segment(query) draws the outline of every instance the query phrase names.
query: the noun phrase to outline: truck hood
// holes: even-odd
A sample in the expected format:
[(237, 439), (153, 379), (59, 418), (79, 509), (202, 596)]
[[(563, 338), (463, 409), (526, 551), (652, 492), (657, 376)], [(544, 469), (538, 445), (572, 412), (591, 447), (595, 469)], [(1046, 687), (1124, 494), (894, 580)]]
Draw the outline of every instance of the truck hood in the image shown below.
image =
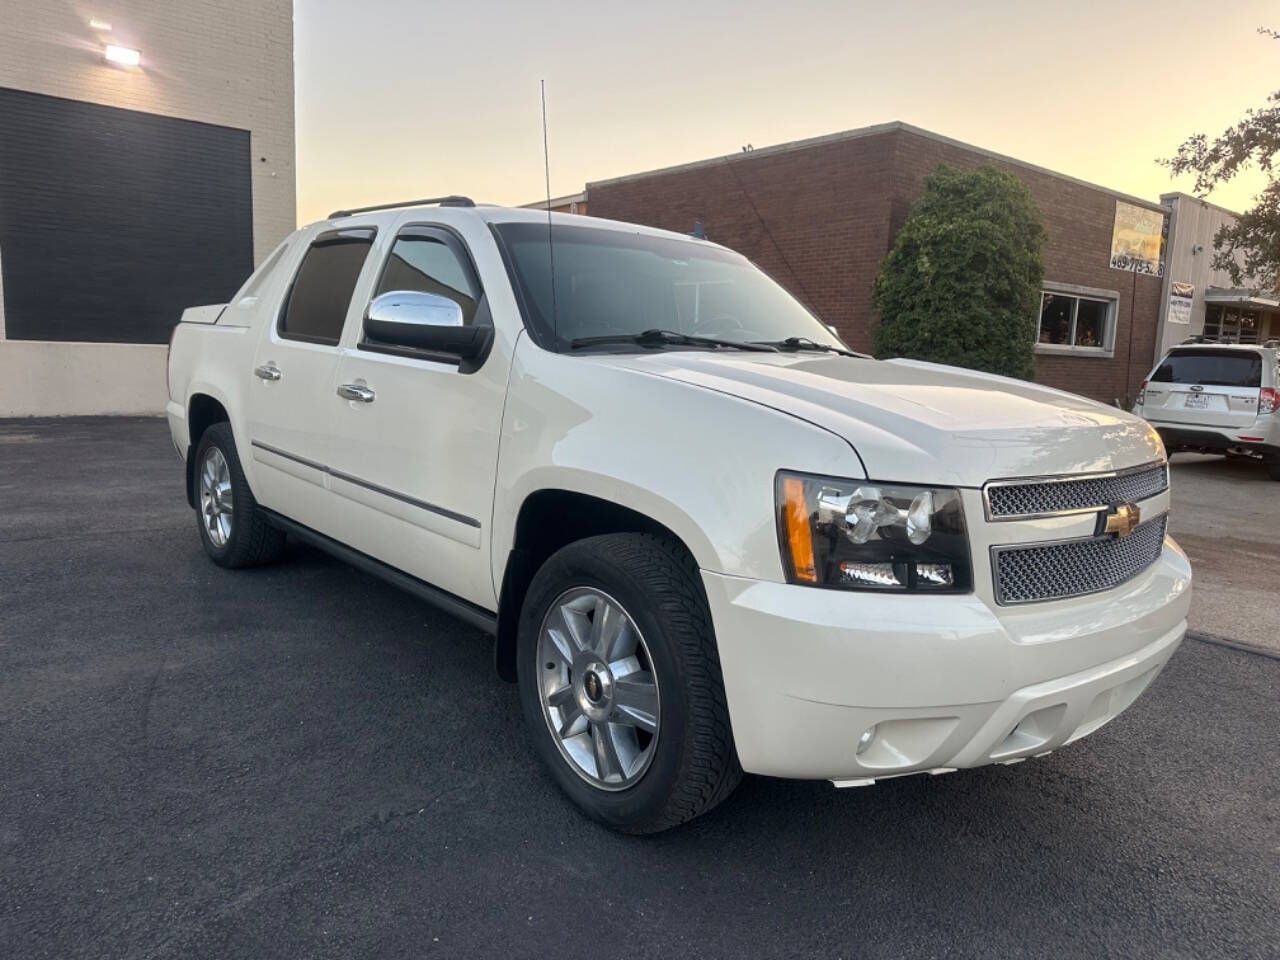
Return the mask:
[(763, 354), (666, 351), (661, 353), (616, 355), (597, 358), (628, 369), (729, 394), (803, 419), (845, 438), (861, 458), (868, 477), (884, 481), (977, 487), (992, 479), (1106, 471), (1140, 465), (1164, 458), (1163, 448), (1155, 431), (1142, 419), (1088, 399), (1032, 383), (946, 366), (908, 360), (880, 361), (826, 354)]

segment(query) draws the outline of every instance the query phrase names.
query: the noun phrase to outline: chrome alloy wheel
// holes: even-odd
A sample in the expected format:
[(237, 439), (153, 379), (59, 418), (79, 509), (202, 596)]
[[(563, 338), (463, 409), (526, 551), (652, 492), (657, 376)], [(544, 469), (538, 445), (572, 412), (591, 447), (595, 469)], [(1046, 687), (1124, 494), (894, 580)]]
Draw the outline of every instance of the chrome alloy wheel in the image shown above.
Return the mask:
[(233, 521), (233, 497), (229, 467), (221, 450), (216, 446), (209, 446), (200, 467), (200, 507), (205, 531), (213, 545), (221, 549), (226, 545), (231, 534)]
[(544, 716), (562, 754), (574, 771), (591, 785), (607, 790), (623, 790), (640, 780), (652, 759), (659, 734), (660, 705), (658, 684), (647, 646), (636, 624), (616, 600), (595, 588), (579, 587), (563, 593), (550, 607), (540, 628), (537, 651), (539, 693)]

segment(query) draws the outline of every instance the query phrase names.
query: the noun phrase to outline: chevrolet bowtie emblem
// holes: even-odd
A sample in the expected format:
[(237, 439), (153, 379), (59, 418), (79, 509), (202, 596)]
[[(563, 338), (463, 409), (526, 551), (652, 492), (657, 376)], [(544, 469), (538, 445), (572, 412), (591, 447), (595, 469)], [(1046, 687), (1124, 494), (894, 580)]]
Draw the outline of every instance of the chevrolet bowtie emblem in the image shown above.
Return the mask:
[(1126, 537), (1139, 525), (1141, 518), (1140, 508), (1131, 502), (1112, 506), (1106, 515), (1104, 533), (1113, 534), (1120, 538)]

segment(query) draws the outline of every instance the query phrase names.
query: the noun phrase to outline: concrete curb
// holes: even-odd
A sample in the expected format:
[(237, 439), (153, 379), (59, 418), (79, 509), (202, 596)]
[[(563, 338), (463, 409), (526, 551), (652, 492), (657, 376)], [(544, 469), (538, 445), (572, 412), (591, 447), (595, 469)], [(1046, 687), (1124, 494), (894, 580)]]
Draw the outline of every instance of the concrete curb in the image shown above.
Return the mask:
[(1189, 639), (1194, 639), (1207, 644), (1215, 645), (1257, 655), (1276, 660), (1280, 660), (1280, 651), (1241, 641), (1201, 632), (1189, 630), (1186, 635)]

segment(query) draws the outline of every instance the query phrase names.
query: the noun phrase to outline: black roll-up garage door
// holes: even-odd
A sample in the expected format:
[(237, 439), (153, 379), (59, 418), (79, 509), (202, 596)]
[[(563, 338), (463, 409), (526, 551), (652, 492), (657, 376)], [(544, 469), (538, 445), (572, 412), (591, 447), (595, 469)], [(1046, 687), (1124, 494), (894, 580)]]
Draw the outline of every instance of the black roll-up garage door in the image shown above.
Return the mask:
[(249, 131), (0, 88), (0, 259), (6, 336), (10, 339), (163, 343), (185, 306), (228, 301), (253, 268)]

